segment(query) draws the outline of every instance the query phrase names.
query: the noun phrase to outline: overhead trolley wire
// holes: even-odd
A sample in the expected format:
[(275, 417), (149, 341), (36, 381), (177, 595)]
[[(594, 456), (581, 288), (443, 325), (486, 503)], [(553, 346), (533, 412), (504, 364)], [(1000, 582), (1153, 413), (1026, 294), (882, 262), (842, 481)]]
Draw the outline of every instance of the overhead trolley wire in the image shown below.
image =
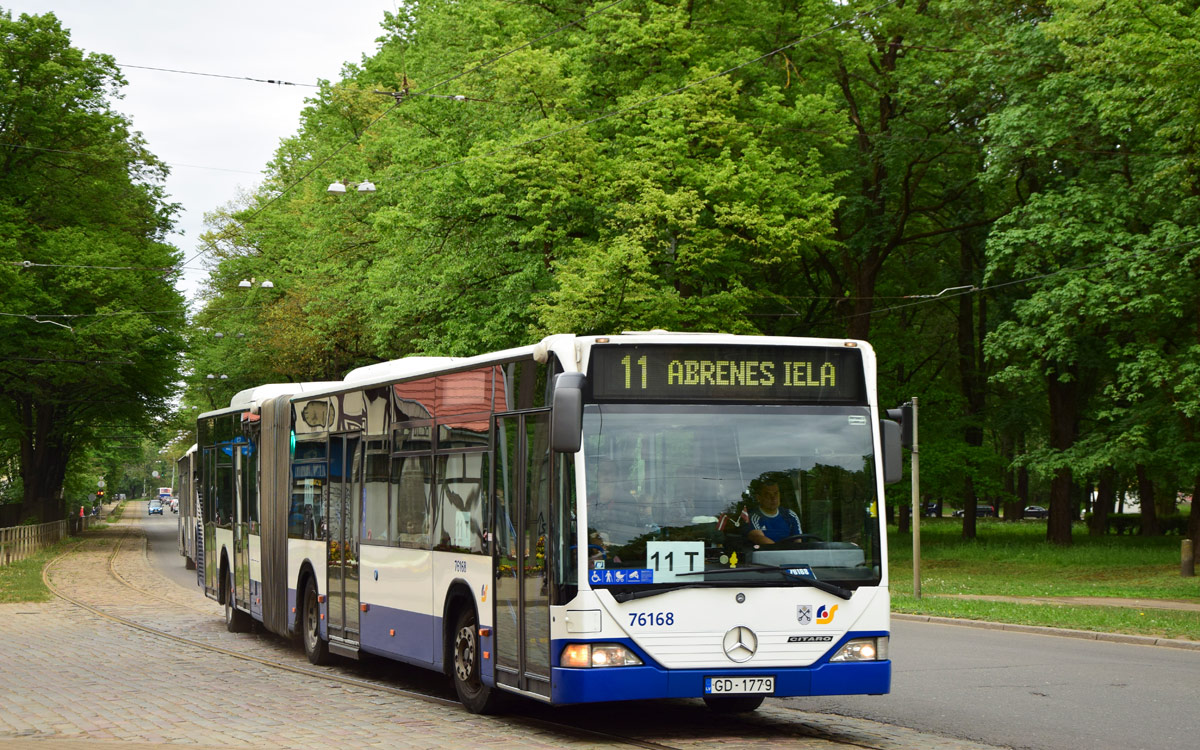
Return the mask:
[(187, 75), (218, 78), (277, 85), (318, 88), (319, 84), (298, 83), (274, 79), (264, 79), (242, 76), (237, 76), (200, 72), (175, 69), (158, 67), (127, 64), (118, 62), (118, 67), (124, 68), (145, 70)]
[[(916, 299), (916, 301), (874, 309), (860, 313), (852, 313), (822, 320), (817, 324), (858, 317), (874, 315), (972, 294), (996, 290), (1009, 286), (1033, 282), (1071, 272), (1081, 271), (1111, 265), (1110, 261), (1105, 260), (1081, 265), (1062, 268), (1042, 274), (980, 286), (972, 284), (947, 288), (936, 294), (911, 294), (900, 298)], [(1200, 239), (1157, 248), (1131, 251), (1135, 255), (1158, 253), (1200, 245)], [(776, 318), (795, 317), (803, 317), (802, 313), (749, 313), (748, 317), (772, 317)], [(879, 299), (895, 299), (895, 297), (882, 297)], [(813, 297), (812, 299), (829, 299)]]

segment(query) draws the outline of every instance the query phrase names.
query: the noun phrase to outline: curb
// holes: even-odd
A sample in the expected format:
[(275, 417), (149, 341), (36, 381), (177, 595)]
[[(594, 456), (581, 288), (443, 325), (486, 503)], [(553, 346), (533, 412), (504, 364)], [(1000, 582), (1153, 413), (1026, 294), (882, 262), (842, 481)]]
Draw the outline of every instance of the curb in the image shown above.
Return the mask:
[(1153, 646), (1195, 651), (1200, 651), (1200, 641), (1161, 638), (1146, 636), (1055, 628), (1044, 626), (1034, 626), (981, 621), (943, 617), (914, 615), (891, 613), (891, 619), (957, 626), (1073, 638), (1133, 645)]

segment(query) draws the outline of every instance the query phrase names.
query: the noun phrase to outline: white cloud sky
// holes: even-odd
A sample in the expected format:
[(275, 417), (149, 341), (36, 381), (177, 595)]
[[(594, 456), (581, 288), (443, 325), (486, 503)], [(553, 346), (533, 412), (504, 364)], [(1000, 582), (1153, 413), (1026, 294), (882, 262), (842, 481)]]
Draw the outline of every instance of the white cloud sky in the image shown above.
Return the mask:
[[(303, 0), (206, 0), (197, 3), (174, 0), (0, 0), (0, 6), (14, 15), (53, 12), (70, 33), (73, 46), (111, 55), (121, 64), (247, 78), (279, 80), (314, 85), (318, 79), (337, 80), (344, 64), (374, 53), (384, 11), (394, 11), (403, 0), (346, 0), (342, 2)], [(147, 139), (150, 151), (172, 166), (167, 188), (172, 201), (182, 204), (171, 240), (189, 259), (199, 251), (204, 214), (235, 199), (240, 189), (253, 190), (280, 140), (296, 132), (305, 99), (316, 91), (308, 86), (285, 86), (125, 67), (124, 99), (113, 103)], [(181, 288), (191, 298), (205, 274), (198, 260), (187, 267)]]

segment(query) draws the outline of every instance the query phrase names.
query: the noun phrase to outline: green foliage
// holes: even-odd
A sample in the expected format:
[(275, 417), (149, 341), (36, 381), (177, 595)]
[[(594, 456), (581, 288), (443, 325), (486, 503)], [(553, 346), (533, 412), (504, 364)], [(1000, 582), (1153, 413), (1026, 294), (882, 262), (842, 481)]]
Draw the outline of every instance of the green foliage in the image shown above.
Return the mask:
[(0, 98), (0, 274), (0, 336), (0, 440), (18, 455), (26, 512), (45, 518), (60, 518), (59, 495), (73, 456), (118, 432), (148, 428), (174, 389), (183, 321), (182, 298), (172, 285), (178, 253), (162, 242), (174, 211), (161, 190), (166, 168), (146, 151), (141, 137), (109, 104), (124, 83), (112, 58), (75, 50), (54, 15), (12, 17), (0, 10), (3, 70)]
[[(386, 15), (381, 49), (320, 89), (267, 169), (263, 187), (210, 217), (213, 272), (203, 308), (188, 335), (188, 405), (215, 409), (240, 389), (267, 382), (338, 379), (353, 366), (413, 354), (463, 355), (515, 346), (551, 332), (601, 333), (651, 328), (870, 338), (879, 355), (881, 405), (920, 396), (923, 493), (948, 504), (1015, 501), (1017, 471), (1026, 471), (1037, 489), (1055, 481), (1061, 506), (1069, 470), (1078, 487), (1111, 467), (1125, 486), (1141, 466), (1169, 498), (1200, 474), (1200, 321), (1200, 185), (1197, 181), (1196, 15), (1187, 1), (1147, 5), (1137, 0), (943, 0), (915, 3), (632, 0), (618, 4), (557, 0), (533, 4), (431, 0)], [(374, 181), (376, 193), (324, 194), (330, 181)], [(272, 280), (274, 289), (238, 287), (242, 279)]]

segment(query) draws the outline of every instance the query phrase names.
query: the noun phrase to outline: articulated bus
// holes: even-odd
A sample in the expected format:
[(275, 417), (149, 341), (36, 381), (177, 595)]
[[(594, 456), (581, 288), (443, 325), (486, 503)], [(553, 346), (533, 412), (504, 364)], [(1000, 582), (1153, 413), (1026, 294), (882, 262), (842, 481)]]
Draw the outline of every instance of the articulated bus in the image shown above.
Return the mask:
[(236, 394), (229, 407), (199, 416), (195, 483), (201, 533), (195, 542), (199, 581), (208, 596), (224, 604), (228, 629), (242, 631), (254, 620), (279, 635), (299, 637), (310, 662), (372, 654), (444, 672), (469, 710), (486, 714), (513, 694), (552, 704), (696, 696), (720, 711), (754, 711), (765, 697), (888, 693), (889, 602), (882, 487), (900, 475), (900, 426), (879, 411), (873, 350), (862, 341), (649, 332), (604, 336), (553, 335), (531, 346), (467, 358), (412, 357), (353, 370), (342, 382), (264, 385)]

